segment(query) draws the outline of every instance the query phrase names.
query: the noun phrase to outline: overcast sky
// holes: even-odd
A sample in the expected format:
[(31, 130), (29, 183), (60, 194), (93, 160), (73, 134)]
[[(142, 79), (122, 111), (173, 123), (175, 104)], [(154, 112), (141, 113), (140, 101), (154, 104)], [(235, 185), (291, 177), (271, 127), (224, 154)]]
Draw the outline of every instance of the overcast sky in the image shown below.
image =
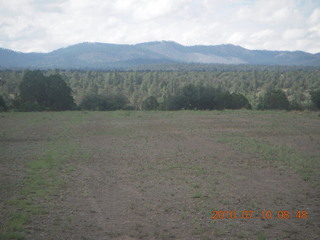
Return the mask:
[(0, 47), (26, 52), (46, 52), (81, 42), (95, 42), (129, 44), (160, 40), (170, 40), (185, 45), (213, 45), (230, 43), (251, 49), (286, 50), (301, 50), (313, 53), (320, 52), (320, 0), (0, 0)]

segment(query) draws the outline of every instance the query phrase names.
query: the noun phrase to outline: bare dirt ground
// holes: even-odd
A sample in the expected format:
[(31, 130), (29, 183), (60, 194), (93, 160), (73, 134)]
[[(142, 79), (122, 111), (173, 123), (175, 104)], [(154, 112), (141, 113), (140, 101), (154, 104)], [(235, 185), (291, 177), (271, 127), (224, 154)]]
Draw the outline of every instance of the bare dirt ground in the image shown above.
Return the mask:
[[(316, 113), (257, 112), (243, 111), (211, 112), (187, 112), (88, 112), (46, 113), (1, 113), (0, 128), (1, 209), (0, 222), (6, 232), (13, 212), (26, 211), (30, 216), (30, 220), (24, 224), (21, 239), (111, 239), (116, 240), (159, 239), (320, 239), (320, 191), (319, 187), (320, 153), (320, 119)], [(20, 199), (24, 197), (21, 191), (29, 181), (29, 162), (49, 151), (58, 151), (63, 153), (52, 156), (61, 159), (62, 164), (57, 173), (64, 183), (47, 194), (31, 198), (33, 202), (45, 206), (46, 211), (39, 213), (31, 213), (12, 203), (12, 199)], [(288, 148), (289, 157), (313, 159), (312, 169), (307, 173), (308, 181), (300, 174), (296, 164), (278, 162), (283, 156), (262, 157), (257, 149), (266, 148), (269, 154), (277, 154), (277, 145)], [(213, 219), (214, 211), (236, 211), (236, 219)], [(290, 219), (278, 219), (278, 211), (290, 211)], [(243, 219), (242, 211), (254, 211), (252, 218)], [(300, 211), (307, 211), (308, 219), (302, 219), (295, 215)], [(261, 211), (270, 211), (273, 215), (268, 219), (263, 217)], [(264, 142), (251, 149), (250, 144)], [(268, 144), (275, 147), (268, 150)]]

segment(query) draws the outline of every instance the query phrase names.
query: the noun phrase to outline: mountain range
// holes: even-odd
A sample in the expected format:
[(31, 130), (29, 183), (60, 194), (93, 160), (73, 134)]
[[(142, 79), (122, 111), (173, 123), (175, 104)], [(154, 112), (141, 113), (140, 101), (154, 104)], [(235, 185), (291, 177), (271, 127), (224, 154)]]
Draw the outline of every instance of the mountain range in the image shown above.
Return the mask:
[(210, 46), (202, 45), (186, 46), (170, 41), (156, 41), (132, 45), (126, 44), (90, 43), (81, 43), (63, 48), (47, 53), (26, 53), (18, 52), (7, 49), (0, 48), (0, 69), (19, 69), (23, 68), (38, 69), (113, 69), (122, 69), (140, 65), (163, 63), (191, 63), (214, 64), (235, 64), (258, 65), (286, 65), (291, 66), (295, 65), (300, 66), (320, 66), (320, 53), (315, 54), (299, 51), (279, 51), (257, 50), (249, 50), (240, 46), (230, 45), (232, 44)]

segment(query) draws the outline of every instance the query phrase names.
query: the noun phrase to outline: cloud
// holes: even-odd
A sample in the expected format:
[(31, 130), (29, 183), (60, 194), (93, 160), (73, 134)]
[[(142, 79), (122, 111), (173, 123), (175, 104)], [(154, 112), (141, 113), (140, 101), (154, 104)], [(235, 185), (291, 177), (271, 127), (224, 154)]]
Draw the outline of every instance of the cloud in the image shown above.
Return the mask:
[(240, 43), (244, 40), (245, 36), (245, 34), (241, 32), (236, 32), (234, 33), (229, 37), (228, 42), (230, 42), (236, 44)]
[(186, 45), (201, 44), (213, 45), (227, 43), (232, 43), (252, 49), (291, 50), (301, 50), (320, 53), (320, 2), (315, 0), (306, 0), (302, 2), (298, 0), (205, 0), (116, 0), (112, 1), (98, 0), (93, 1), (81, 0), (11, 0), (9, 1), (0, 1), (0, 47), (3, 47), (26, 52), (35, 51), (49, 51), (69, 45), (85, 41), (118, 43), (134, 43), (158, 40), (172, 40)]
[(141, 21), (147, 21), (155, 18), (164, 17), (169, 14), (172, 13), (173, 9), (173, 1), (169, 0), (156, 0), (154, 1), (141, 1), (139, 5), (137, 6), (136, 7), (134, 12), (133, 13), (134, 18)]
[(254, 41), (257, 41), (269, 39), (274, 37), (275, 33), (275, 31), (271, 29), (266, 29), (261, 31), (255, 32), (252, 34), (251, 33), (250, 39)]
[(308, 20), (309, 20), (310, 24), (318, 24), (319, 26), (320, 20), (320, 8), (316, 8), (318, 9), (314, 9), (314, 10)]
[(284, 40), (285, 39), (289, 40), (294, 39), (302, 39), (305, 35), (306, 37), (306, 30), (304, 29), (289, 29), (285, 31), (282, 36)]

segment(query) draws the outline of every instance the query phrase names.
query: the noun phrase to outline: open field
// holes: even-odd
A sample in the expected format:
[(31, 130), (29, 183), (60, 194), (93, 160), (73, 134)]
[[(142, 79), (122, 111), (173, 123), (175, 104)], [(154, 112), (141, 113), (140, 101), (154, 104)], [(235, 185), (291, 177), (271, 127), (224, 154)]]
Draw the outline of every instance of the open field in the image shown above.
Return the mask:
[[(162, 112), (117, 111), (113, 112), (53, 112), (31, 113), (0, 113), (0, 239), (105, 239), (124, 240), (147, 239), (260, 239), (320, 239), (320, 118), (318, 112), (196, 111)], [(213, 219), (213, 211), (236, 211), (236, 218)]]

